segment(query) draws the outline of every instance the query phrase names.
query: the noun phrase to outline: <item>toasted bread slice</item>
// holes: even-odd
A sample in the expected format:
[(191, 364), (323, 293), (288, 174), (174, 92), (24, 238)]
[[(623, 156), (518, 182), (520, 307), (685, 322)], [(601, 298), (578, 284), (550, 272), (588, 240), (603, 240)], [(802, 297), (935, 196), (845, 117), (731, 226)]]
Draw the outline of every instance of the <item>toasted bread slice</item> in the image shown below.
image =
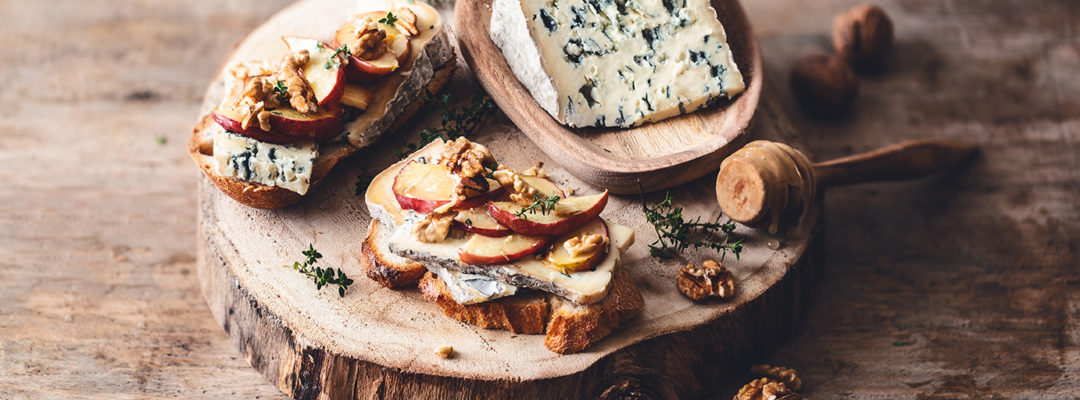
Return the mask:
[(620, 269), (615, 272), (613, 284), (606, 298), (598, 303), (587, 305), (580, 305), (556, 296), (550, 296), (551, 314), (547, 327), (547, 334), (545, 338), (545, 347), (554, 352), (564, 354), (582, 351), (609, 334), (624, 322), (637, 316), (644, 308), (643, 298), (628, 274)]
[[(441, 31), (430, 39), (412, 62), (412, 67), (397, 87), (387, 89), (387, 93), (393, 97), (378, 103), (385, 108), (378, 111), (374, 105), (354, 123), (346, 123), (346, 141), (321, 145), (312, 169), (308, 193), (312, 191), (338, 162), (359, 150), (376, 142), (382, 134), (396, 131), (409, 120), (423, 105), (426, 93), (438, 93), (449, 80), (457, 66), (456, 58), (450, 38), (449, 26), (441, 26)], [(188, 148), (189, 155), (219, 189), (240, 203), (256, 208), (267, 209), (281, 208), (298, 202), (305, 196), (287, 189), (219, 175), (214, 171), (216, 163), (213, 157), (213, 140), (216, 124), (209, 114), (202, 117), (193, 129)], [(376, 116), (369, 113), (381, 113)], [(218, 76), (225, 76), (224, 72)]]
[(394, 254), (388, 250), (385, 244), (390, 230), (377, 220), (373, 219), (370, 224), (367, 236), (362, 243), (360, 261), (368, 277), (386, 287), (391, 288), (411, 287), (418, 283), (427, 271), (423, 264)]
[(514, 333), (531, 334), (540, 334), (544, 332), (549, 313), (549, 302), (546, 294), (539, 292), (523, 293), (490, 301), (467, 305), (460, 304), (453, 299), (444, 281), (431, 272), (427, 272), (418, 283), (423, 296), (443, 309), (445, 315), (463, 322), (487, 329), (505, 329)]
[(388, 228), (377, 220), (373, 220), (362, 246), (361, 262), (370, 278), (390, 288), (403, 288), (417, 282), (424, 297), (438, 305), (446, 315), (457, 320), (487, 329), (505, 329), (515, 333), (536, 334), (547, 332), (545, 347), (554, 352), (564, 354), (582, 351), (600, 340), (626, 321), (640, 314), (644, 307), (643, 298), (626, 271), (617, 268), (609, 292), (602, 301), (586, 305), (578, 304), (555, 295), (537, 292), (523, 293), (486, 302), (464, 305), (454, 300), (444, 282), (418, 262), (393, 254), (387, 248)]

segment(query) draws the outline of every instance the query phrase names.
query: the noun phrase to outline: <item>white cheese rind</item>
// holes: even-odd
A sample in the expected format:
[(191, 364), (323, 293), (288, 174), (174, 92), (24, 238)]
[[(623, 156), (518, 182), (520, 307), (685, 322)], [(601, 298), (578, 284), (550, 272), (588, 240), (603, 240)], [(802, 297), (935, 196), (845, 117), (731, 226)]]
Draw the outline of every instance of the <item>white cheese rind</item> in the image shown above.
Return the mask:
[(280, 187), (303, 195), (308, 191), (314, 162), (318, 154), (317, 146), (311, 142), (292, 145), (281, 145), (262, 142), (224, 130), (214, 125), (213, 155), (216, 163), (215, 170), (216, 174), (262, 185)]
[(731, 98), (745, 89), (742, 75), (735, 63), (723, 28), (708, 0), (493, 0), (490, 33), (492, 40), (502, 51), (511, 69), (537, 102), (557, 120), (572, 127), (598, 126), (629, 127), (698, 110), (721, 98)]
[(475, 304), (516, 294), (518, 287), (510, 285), (490, 277), (482, 275), (457, 272), (440, 267), (436, 267), (432, 270), (446, 285), (453, 299), (458, 303), (464, 305)]

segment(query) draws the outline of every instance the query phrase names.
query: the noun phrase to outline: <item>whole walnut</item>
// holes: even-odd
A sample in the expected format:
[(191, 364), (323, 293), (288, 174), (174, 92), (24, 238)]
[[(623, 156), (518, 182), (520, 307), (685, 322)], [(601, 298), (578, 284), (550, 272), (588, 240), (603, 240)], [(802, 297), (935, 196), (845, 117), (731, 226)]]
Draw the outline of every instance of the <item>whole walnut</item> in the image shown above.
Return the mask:
[(883, 65), (887, 55), (893, 44), (893, 23), (881, 8), (871, 4), (864, 4), (855, 7), (842, 14), (836, 16), (833, 23), (832, 38), (834, 47), (838, 55), (856, 69), (862, 71), (878, 69)]
[(807, 111), (826, 117), (842, 114), (848, 110), (857, 96), (858, 90), (858, 82), (851, 68), (837, 56), (828, 56), (820, 54), (805, 56), (797, 62), (791, 72), (790, 82), (794, 95), (799, 102)]

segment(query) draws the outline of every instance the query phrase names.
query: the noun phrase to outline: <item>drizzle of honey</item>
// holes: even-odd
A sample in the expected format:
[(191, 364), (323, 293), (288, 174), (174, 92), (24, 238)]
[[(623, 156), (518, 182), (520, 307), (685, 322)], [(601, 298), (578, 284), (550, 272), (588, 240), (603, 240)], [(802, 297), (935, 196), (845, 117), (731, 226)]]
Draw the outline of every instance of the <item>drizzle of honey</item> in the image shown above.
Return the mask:
[(763, 180), (767, 186), (765, 204), (768, 209), (767, 219), (769, 218), (768, 232), (775, 235), (778, 231), (781, 217), (788, 206), (789, 192), (794, 191), (801, 195), (802, 210), (797, 223), (787, 234), (792, 237), (801, 237), (806, 235), (811, 227), (807, 225), (812, 220), (811, 213), (816, 194), (816, 183), (811, 162), (805, 155), (785, 144), (766, 140), (758, 140), (749, 143), (723, 162), (747, 162), (760, 172)]

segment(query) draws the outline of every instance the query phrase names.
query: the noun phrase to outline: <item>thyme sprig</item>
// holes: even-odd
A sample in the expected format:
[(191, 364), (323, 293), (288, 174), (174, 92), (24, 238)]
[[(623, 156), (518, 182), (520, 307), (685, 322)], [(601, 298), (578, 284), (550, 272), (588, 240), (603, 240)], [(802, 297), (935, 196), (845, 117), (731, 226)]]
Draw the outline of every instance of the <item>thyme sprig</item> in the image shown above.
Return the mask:
[(667, 192), (664, 200), (652, 206), (647, 205), (642, 198), (643, 211), (648, 222), (653, 225), (658, 239), (649, 245), (651, 256), (659, 258), (671, 258), (680, 252), (689, 248), (709, 248), (721, 252), (721, 262), (729, 251), (739, 259), (743, 246), (743, 237), (733, 241), (734, 222), (730, 219), (723, 224), (719, 215), (713, 222), (703, 222), (700, 216), (689, 221), (683, 217), (683, 207), (674, 207), (672, 193)]
[(383, 18), (378, 20), (377, 22), (388, 25), (395, 25), (398, 18), (391, 12), (388, 12), (386, 16)]
[(525, 214), (531, 212), (535, 213), (538, 209), (541, 214), (546, 215), (555, 208), (556, 204), (562, 199), (552, 191), (548, 197), (544, 198), (540, 196), (534, 196), (532, 203), (528, 206), (523, 208), (515, 213), (516, 216), (526, 218)]
[(353, 282), (353, 280), (347, 277), (345, 273), (339, 269), (318, 267), (313, 265), (323, 256), (318, 251), (313, 248), (313, 245), (309, 244), (309, 249), (302, 252), (306, 259), (302, 262), (293, 262), (293, 269), (309, 277), (312, 277), (318, 291), (323, 287), (329, 284), (338, 285), (338, 293), (340, 297), (344, 297), (346, 291)]
[(288, 89), (285, 83), (281, 80), (277, 80), (273, 88), (273, 91), (279, 103), (289, 103), (289, 98)]
[[(450, 140), (468, 136), (477, 128), (489, 111), (495, 108), (494, 103), (488, 95), (482, 91), (473, 95), (470, 104), (453, 109), (443, 109), (441, 116), (441, 127), (432, 129), (425, 129), (419, 132), (419, 143), (407, 143), (404, 149), (397, 152), (398, 159), (403, 159), (409, 154), (437, 139)], [(425, 92), (424, 97), (425, 105), (429, 107), (448, 104), (452, 97), (450, 93), (435, 95), (429, 92)]]
[(346, 44), (343, 44), (333, 52), (327, 60), (325, 64), (325, 69), (330, 69), (334, 67), (338, 67), (342, 66), (342, 61), (343, 57), (339, 57), (339, 55), (343, 55), (345, 58), (351, 54), (349, 49)]

